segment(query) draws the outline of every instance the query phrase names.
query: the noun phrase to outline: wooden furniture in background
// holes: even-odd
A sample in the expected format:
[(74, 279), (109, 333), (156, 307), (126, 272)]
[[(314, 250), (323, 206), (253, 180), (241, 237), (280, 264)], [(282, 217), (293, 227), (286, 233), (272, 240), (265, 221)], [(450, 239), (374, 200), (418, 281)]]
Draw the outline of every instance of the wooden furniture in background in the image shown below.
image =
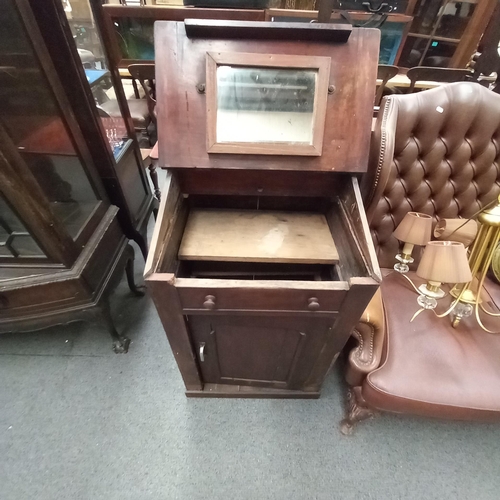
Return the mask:
[[(157, 86), (160, 166), (169, 170), (145, 272), (146, 281), (163, 324), (186, 387), (187, 397), (250, 397), (317, 398), (326, 375), (339, 354), (359, 316), (377, 288), (380, 277), (369, 236), (356, 175), (366, 170), (378, 54), (379, 31), (354, 28), (347, 43), (280, 39), (280, 25), (275, 25), (272, 39), (267, 35), (242, 39), (233, 25), (231, 38), (187, 37), (183, 22), (161, 22), (156, 25), (156, 82)], [(207, 79), (205, 60), (207, 52), (267, 54), (280, 58), (289, 55), (331, 58), (328, 84), (334, 92), (322, 89), (327, 104), (322, 156), (208, 153), (207, 148), (207, 94), (199, 93)], [(252, 67), (255, 83), (267, 68)], [(249, 23), (244, 32), (258, 31), (259, 23)]]
[(377, 74), (377, 85), (378, 85), (374, 103), (374, 106), (379, 107), (387, 84), (389, 80), (393, 78), (398, 74), (399, 70), (398, 66), (386, 65), (380, 65), (379, 63)]
[(142, 63), (130, 65), (128, 68), (130, 74), (133, 80), (138, 80), (144, 92), (151, 121), (156, 124), (156, 115), (155, 111), (156, 103), (155, 70), (155, 66), (154, 63)]
[[(399, 60), (400, 54), (405, 42), (410, 26), (412, 20), (411, 16), (404, 13), (390, 13), (386, 21), (380, 29), (381, 33), (379, 59), (379, 64), (397, 65)], [(305, 10), (275, 9), (271, 8), (266, 10), (266, 20), (280, 22), (296, 22), (309, 23), (318, 18), (318, 10)], [(352, 19), (359, 23), (366, 23), (372, 14), (360, 12), (350, 12)], [(330, 17), (330, 22), (335, 23), (348, 23), (339, 12), (333, 11)]]
[(423, 81), (432, 81), (439, 82), (439, 84), (450, 83), (467, 80), (467, 78), (472, 76), (471, 70), (466, 69), (444, 68), (426, 67), (416, 67), (408, 70), (407, 75), (410, 81), (410, 85), (407, 93), (412, 93), (415, 89), (416, 82)]
[(118, 67), (126, 68), (131, 64), (155, 60), (154, 34), (154, 21), (165, 20), (182, 21), (187, 18), (196, 19), (243, 20), (264, 20), (265, 10), (235, 9), (226, 9), (162, 6), (151, 6), (135, 7), (115, 5), (102, 5), (103, 19), (102, 28), (105, 32), (106, 43), (110, 52), (110, 61)]
[[(489, 86), (495, 93), (500, 93), (500, 56), (498, 52), (498, 48), (500, 44), (500, 3), (498, 3), (478, 46), (476, 52), (473, 56), (468, 66), (473, 70), (473, 79), (480, 82), (481, 84)], [(496, 74), (496, 80), (492, 82), (490, 76)]]
[(2, 106), (0, 110), (0, 299), (0, 333), (41, 329), (48, 326), (82, 319), (103, 321), (111, 334), (115, 352), (126, 352), (130, 341), (116, 331), (111, 317), (108, 298), (125, 270), (131, 290), (142, 295), (133, 282), (134, 252), (120, 226), (117, 207), (111, 205), (102, 178), (103, 170), (114, 168), (109, 144), (104, 136), (83, 67), (71, 38), (67, 38), (69, 30), (60, 1), (48, 2), (11, 0), (3, 3), (0, 19), (0, 66), (10, 70), (0, 72), (0, 86), (2, 90)]
[(458, 68), (465, 68), (479, 41), (497, 4), (497, 0), (475, 0), (463, 2), (457, 2), (449, 0), (413, 0), (408, 3), (406, 14), (414, 17), (407, 39), (397, 64), (404, 67), (427, 66)]

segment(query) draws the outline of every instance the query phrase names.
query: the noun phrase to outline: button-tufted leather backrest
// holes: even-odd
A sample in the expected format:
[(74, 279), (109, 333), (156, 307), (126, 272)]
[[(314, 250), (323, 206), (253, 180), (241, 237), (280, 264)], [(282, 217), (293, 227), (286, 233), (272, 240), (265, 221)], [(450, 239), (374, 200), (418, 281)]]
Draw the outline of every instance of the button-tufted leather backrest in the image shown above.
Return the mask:
[[(439, 218), (469, 217), (500, 195), (500, 96), (475, 83), (461, 82), (441, 86), (435, 89), (408, 95), (395, 95), (384, 98), (372, 138), (369, 169), (363, 180), (363, 191), (368, 219), (380, 266), (392, 267), (400, 245), (392, 233), (407, 212), (416, 211), (432, 215), (435, 221)], [(417, 263), (419, 254), (418, 250), (413, 253)]]

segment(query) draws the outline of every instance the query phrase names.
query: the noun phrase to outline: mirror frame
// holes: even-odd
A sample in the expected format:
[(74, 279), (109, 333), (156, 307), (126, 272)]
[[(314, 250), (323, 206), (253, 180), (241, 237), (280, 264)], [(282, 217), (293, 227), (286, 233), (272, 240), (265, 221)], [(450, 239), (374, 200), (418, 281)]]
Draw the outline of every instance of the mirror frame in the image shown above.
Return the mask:
[[(267, 54), (228, 52), (206, 52), (206, 106), (207, 128), (207, 153), (214, 153), (284, 155), (321, 156), (325, 122), (331, 59), (327, 57), (313, 56), (300, 56), (280, 54)], [(216, 133), (217, 125), (217, 69), (219, 65), (296, 69), (314, 69), (318, 71), (315, 90), (313, 109), (313, 135), (312, 144), (285, 142), (254, 143), (250, 142), (218, 142)]]

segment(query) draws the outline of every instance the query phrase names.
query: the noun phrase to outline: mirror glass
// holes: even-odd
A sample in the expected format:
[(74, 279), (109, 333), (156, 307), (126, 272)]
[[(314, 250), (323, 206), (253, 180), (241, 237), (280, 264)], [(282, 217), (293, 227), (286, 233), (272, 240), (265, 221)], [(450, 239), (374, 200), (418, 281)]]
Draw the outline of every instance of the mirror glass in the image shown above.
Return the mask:
[(290, 143), (313, 144), (313, 126), (314, 104), (318, 72), (316, 69), (289, 69), (266, 67), (248, 67), (221, 65), (217, 67), (217, 102), (216, 139), (218, 143), (230, 142), (259, 143)]

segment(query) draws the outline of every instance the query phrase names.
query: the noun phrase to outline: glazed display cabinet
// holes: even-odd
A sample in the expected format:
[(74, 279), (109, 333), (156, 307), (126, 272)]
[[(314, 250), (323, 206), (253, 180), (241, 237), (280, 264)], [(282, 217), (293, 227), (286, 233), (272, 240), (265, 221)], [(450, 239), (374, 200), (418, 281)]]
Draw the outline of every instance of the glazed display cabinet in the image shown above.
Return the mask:
[(498, 2), (494, 0), (469, 0), (465, 1), (443, 0), (413, 0), (408, 2), (406, 14), (414, 17), (400, 57), (396, 64), (410, 68), (416, 66), (433, 66), (462, 68), (466, 66), (473, 54)]
[(101, 7), (98, 2), (83, 0), (69, 3), (72, 10), (64, 10), (61, 0), (48, 0), (43, 2), (15, 0), (20, 9), (27, 5), (37, 25), (48, 56), (65, 94), (69, 107), (76, 117), (93, 164), (110, 201), (119, 208), (118, 219), (125, 235), (138, 244), (145, 259), (147, 252), (147, 224), (153, 211), (157, 208), (146, 174), (134, 124), (118, 71), (110, 62), (109, 51), (98, 23)]
[(129, 342), (114, 329), (107, 299), (126, 268), (132, 290), (140, 293), (133, 283), (133, 266), (134, 253), (120, 226), (117, 215), (118, 208), (111, 205), (88, 145), (86, 131), (90, 123), (83, 124), (77, 109), (73, 107), (69, 93), (75, 92), (64, 87), (40, 31), (39, 21), (27, 1), (2, 2), (0, 9), (0, 159), (0, 332), (34, 330), (55, 324), (82, 319), (96, 319), (104, 321), (112, 334), (114, 349), (118, 352), (125, 352)]
[(155, 32), (160, 163), (169, 173), (144, 274), (190, 397), (318, 398), (323, 381), (378, 286), (380, 276), (358, 187), (358, 175), (366, 170), (380, 36), (379, 31), (317, 24), (189, 20), (157, 23)]

